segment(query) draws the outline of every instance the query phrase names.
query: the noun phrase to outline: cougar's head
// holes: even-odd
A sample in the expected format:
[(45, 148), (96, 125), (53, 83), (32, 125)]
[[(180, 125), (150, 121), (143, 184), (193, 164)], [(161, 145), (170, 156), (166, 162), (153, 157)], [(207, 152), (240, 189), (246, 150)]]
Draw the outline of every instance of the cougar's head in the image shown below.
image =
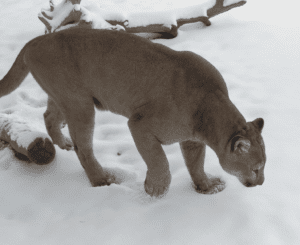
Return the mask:
[(247, 187), (252, 187), (258, 185), (262, 185), (264, 181), (264, 169), (266, 161), (265, 148), (263, 139), (261, 135), (261, 132), (264, 125), (264, 121), (262, 118), (258, 118), (251, 122), (247, 122), (247, 127), (236, 134), (230, 139), (226, 147), (225, 154), (220, 158), (220, 163), (223, 169), (228, 173), (237, 177), (241, 183)]

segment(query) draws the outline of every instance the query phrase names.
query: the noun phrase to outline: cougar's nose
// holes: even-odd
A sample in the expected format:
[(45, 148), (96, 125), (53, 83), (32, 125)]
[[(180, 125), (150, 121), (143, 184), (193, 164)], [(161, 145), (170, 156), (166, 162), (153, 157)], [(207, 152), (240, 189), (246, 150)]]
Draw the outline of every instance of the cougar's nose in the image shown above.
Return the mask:
[(253, 187), (257, 185), (252, 183), (251, 183), (247, 181), (247, 182), (244, 183), (244, 186), (249, 187)]

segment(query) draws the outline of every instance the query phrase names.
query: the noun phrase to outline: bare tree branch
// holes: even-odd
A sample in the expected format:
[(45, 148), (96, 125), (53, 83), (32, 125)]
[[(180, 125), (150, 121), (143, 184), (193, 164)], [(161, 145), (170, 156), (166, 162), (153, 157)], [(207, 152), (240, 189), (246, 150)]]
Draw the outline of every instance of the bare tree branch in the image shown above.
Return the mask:
[(242, 6), (245, 4), (246, 4), (246, 2), (245, 0), (229, 5), (224, 7), (223, 4), (224, 4), (224, 0), (216, 0), (216, 4), (212, 8), (208, 9), (207, 13), (208, 17), (209, 18), (213, 17), (217, 15), (225, 12), (230, 10), (230, 9)]
[[(172, 38), (177, 36), (178, 30), (179, 27), (185, 24), (199, 22), (203, 22), (207, 26), (211, 26), (210, 18), (234, 8), (242, 6), (246, 3), (246, 0), (243, 0), (227, 6), (224, 6), (224, 0), (217, 0), (214, 6), (208, 9), (206, 15), (196, 17), (186, 18), (180, 18), (176, 20), (176, 25), (174, 24), (167, 26), (162, 23), (152, 24), (145, 26), (130, 26), (129, 23), (130, 20), (119, 21), (115, 20), (104, 20), (112, 27), (118, 25), (124, 28), (127, 32), (134, 33), (139, 33), (143, 32), (150, 33), (160, 33), (162, 36), (162, 38)], [(60, 13), (57, 13), (58, 17), (52, 15), (56, 7), (51, 0), (50, 1), (50, 10), (48, 11), (42, 10), (39, 18), (45, 25), (48, 33), (56, 31), (60, 29), (66, 29), (60, 27), (73, 27), (92, 28), (92, 23), (88, 23), (83, 19), (80, 13), (84, 9), (78, 9), (80, 10), (73, 9), (67, 12), (62, 11), (61, 13), (65, 15), (65, 17), (59, 26), (52, 26), (51, 21), (55, 18), (61, 18), (62, 16), (59, 17)], [(63, 4), (67, 5), (68, 3), (75, 4), (80, 4), (81, 0), (65, 0), (59, 5)]]

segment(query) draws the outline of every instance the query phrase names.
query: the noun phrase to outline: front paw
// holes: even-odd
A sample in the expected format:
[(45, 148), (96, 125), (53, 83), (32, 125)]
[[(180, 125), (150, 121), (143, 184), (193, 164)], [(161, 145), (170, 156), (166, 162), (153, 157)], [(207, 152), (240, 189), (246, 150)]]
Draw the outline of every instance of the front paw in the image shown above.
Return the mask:
[(146, 193), (150, 195), (150, 196), (154, 196), (157, 197), (162, 196), (167, 193), (168, 190), (171, 182), (171, 176), (170, 172), (163, 174), (159, 173), (161, 174), (158, 175), (154, 173), (149, 173), (151, 172), (147, 171), (147, 175), (145, 181), (144, 186)]
[(206, 194), (215, 194), (225, 189), (226, 185), (226, 183), (219, 178), (208, 175), (208, 177), (207, 178), (195, 181), (194, 182), (196, 191), (199, 193)]

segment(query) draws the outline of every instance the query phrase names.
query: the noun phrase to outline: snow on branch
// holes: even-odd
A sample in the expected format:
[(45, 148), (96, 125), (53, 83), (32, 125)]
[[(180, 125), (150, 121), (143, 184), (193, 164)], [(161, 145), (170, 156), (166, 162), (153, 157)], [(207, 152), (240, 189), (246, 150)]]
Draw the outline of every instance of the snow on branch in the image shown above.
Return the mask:
[(9, 143), (14, 150), (19, 154), (24, 155), (31, 161), (41, 165), (49, 163), (54, 159), (55, 155), (55, 149), (51, 140), (49, 136), (46, 134), (35, 130), (27, 123), (22, 119), (16, 115), (10, 114), (0, 113), (0, 140), (2, 140)]
[(46, 28), (46, 33), (50, 33), (62, 30), (64, 29), (77, 27), (80, 28), (106, 29), (124, 29), (123, 27), (116, 25), (112, 25), (106, 21), (104, 19), (102, 16), (104, 11), (99, 11), (98, 13), (92, 8), (89, 10), (84, 7), (80, 5), (81, 0), (64, 0), (56, 6), (52, 0), (50, 0), (50, 10), (42, 9), (38, 16), (39, 19), (45, 24)]
[(45, 33), (50, 33), (69, 28), (79, 27), (80, 28), (105, 29), (122, 30), (132, 33), (160, 33), (162, 38), (172, 38), (177, 36), (177, 32), (179, 27), (185, 24), (198, 22), (202, 22), (207, 26), (211, 25), (210, 18), (234, 8), (244, 5), (247, 0), (208, 0), (198, 5), (186, 7), (179, 9), (154, 12), (141, 12), (125, 14), (123, 13), (107, 11), (101, 8), (94, 2), (87, 0), (81, 3), (81, 0), (63, 0), (58, 4), (54, 4), (53, 0), (50, 0), (50, 7), (48, 10), (42, 9), (38, 16), (39, 19), (45, 24), (46, 28)]

